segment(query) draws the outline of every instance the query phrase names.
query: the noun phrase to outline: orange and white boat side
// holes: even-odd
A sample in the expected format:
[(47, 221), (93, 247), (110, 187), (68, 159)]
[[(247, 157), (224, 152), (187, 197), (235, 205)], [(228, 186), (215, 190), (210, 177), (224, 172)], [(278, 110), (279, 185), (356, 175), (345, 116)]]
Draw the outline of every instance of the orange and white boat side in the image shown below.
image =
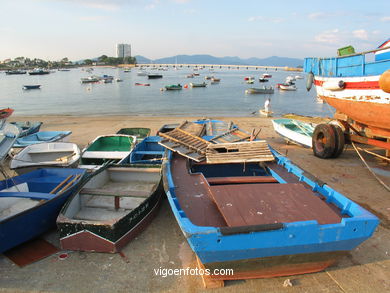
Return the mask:
[(380, 75), (374, 76), (344, 77), (330, 77), (314, 76), (314, 83), (318, 96), (340, 112), (345, 114), (357, 122), (370, 126), (390, 131), (390, 93), (387, 93), (381, 89), (379, 83)]

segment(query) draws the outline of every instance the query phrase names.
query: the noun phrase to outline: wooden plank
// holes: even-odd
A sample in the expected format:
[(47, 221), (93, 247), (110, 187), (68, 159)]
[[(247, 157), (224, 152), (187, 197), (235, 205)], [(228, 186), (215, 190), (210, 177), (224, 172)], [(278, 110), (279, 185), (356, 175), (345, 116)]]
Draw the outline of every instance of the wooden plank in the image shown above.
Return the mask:
[(300, 183), (275, 184), (269, 183), (263, 184), (218, 185), (214, 186), (210, 186), (211, 194), (221, 213), (228, 225), (232, 227), (240, 226), (257, 225), (280, 223), (287, 223), (301, 221), (315, 220), (320, 224), (340, 223), (341, 217), (312, 191), (306, 188)]
[(207, 180), (209, 184), (215, 184), (213, 185), (220, 184), (233, 184), (252, 183), (278, 183), (278, 182), (274, 177), (270, 176), (239, 176), (235, 177), (231, 176), (233, 177), (208, 177)]
[(250, 142), (224, 143), (216, 144), (211, 144), (207, 146), (206, 153), (206, 158), (208, 163), (224, 163), (255, 162), (271, 161), (275, 159), (269, 149), (268, 144), (264, 141), (252, 141)]
[(107, 189), (87, 188), (83, 188), (80, 190), (80, 194), (96, 195), (101, 196), (110, 196), (129, 197), (142, 198), (146, 198), (150, 196), (150, 191), (130, 190), (113, 190)]
[[(211, 289), (219, 288), (224, 287), (224, 281), (222, 280), (213, 279), (211, 275), (202, 274), (201, 277), (204, 288)], [(201, 263), (200, 259), (196, 256), (198, 268), (201, 270), (205, 271), (205, 266)]]
[(227, 225), (212, 198), (210, 194), (211, 193), (210, 188), (205, 177), (201, 174), (190, 174), (187, 166), (188, 160), (181, 156), (174, 154), (171, 163), (171, 171), (175, 186), (176, 186), (175, 193), (181, 208), (193, 224), (201, 226), (226, 227)]

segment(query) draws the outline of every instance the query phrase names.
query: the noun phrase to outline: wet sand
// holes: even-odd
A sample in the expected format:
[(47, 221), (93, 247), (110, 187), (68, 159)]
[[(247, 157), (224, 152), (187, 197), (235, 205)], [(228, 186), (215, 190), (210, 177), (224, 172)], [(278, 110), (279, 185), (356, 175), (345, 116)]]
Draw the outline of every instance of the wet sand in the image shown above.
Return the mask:
[[(180, 230), (166, 200), (156, 218), (148, 228), (124, 248), (123, 255), (95, 253), (69, 252), (66, 259), (60, 261), (57, 254), (23, 268), (18, 267), (0, 254), (0, 292), (194, 292), (205, 291), (200, 276), (173, 276), (163, 277), (155, 275), (154, 269), (177, 269), (196, 266), (195, 256)], [(269, 118), (249, 117), (212, 117), (216, 119), (233, 121), (247, 131), (261, 128), (260, 137), (267, 139), (271, 146), (283, 154), (287, 154), (292, 161), (346, 196), (368, 209), (379, 217), (381, 222), (373, 237), (358, 247), (336, 265), (323, 272), (298, 276), (236, 281), (227, 281), (224, 288), (212, 290), (219, 292), (390, 292), (390, 193), (382, 187), (363, 165), (351, 146), (338, 159), (322, 160), (314, 157), (311, 150), (288, 144), (274, 132)], [(125, 116), (85, 117), (63, 116), (28, 117), (16, 116), (11, 121), (39, 120), (44, 122), (41, 130), (72, 130), (70, 141), (77, 143), (81, 148), (98, 135), (113, 133), (124, 127), (150, 127), (154, 133), (164, 124), (195, 120), (202, 117), (157, 117)], [(390, 167), (370, 156), (363, 154), (369, 164), (377, 170), (381, 179), (390, 186)], [(59, 246), (58, 234), (53, 231), (44, 235), (47, 240)], [(292, 287), (284, 288), (283, 284), (287, 278), (291, 280)]]

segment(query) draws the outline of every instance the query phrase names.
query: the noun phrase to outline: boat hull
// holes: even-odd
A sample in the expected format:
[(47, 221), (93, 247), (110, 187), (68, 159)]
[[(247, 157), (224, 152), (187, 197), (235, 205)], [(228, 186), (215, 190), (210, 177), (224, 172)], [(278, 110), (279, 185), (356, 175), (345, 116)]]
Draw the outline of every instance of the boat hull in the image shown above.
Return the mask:
[[(91, 213), (92, 218), (80, 218), (73, 215), (76, 210), (81, 208), (80, 206), (83, 199), (79, 198), (84, 186), (81, 186), (77, 193), (67, 202), (57, 219), (57, 224), (60, 234), (60, 241), (62, 249), (81, 251), (101, 252), (114, 253), (118, 252), (130, 241), (146, 228), (150, 223), (156, 214), (164, 194), (164, 189), (160, 172), (155, 170), (154, 166), (150, 165), (153, 169), (145, 167), (137, 169), (143, 169), (147, 172), (152, 171), (159, 179), (148, 197), (130, 210), (121, 211), (121, 208), (115, 208), (119, 213), (113, 218), (103, 218), (106, 211), (101, 209), (101, 203), (106, 208), (102, 202), (96, 204), (96, 211)], [(121, 191), (124, 186), (120, 184), (127, 181), (126, 173), (129, 165), (113, 167), (118, 176), (116, 180), (120, 179), (119, 183), (115, 181)], [(110, 175), (104, 174), (110, 167), (106, 168), (102, 168), (94, 173), (94, 175), (85, 186), (92, 182), (92, 185), (97, 183), (100, 179)], [(148, 175), (140, 170), (135, 172), (129, 171), (139, 179)], [(98, 195), (112, 195), (102, 190)], [(113, 213), (114, 207), (110, 207), (106, 210), (110, 213)], [(116, 203), (116, 196), (112, 196), (113, 202), (115, 198)], [(138, 165), (130, 165), (135, 168)], [(138, 181), (138, 185), (143, 184)], [(118, 207), (120, 200), (118, 197)], [(98, 217), (96, 212), (99, 212)], [(86, 206), (90, 208), (93, 206)]]
[[(61, 194), (39, 204), (31, 208), (4, 220), (0, 221), (0, 253), (8, 250), (41, 234), (53, 227), (55, 227), (56, 219), (61, 208), (69, 197), (74, 191), (80, 179), (77, 181)], [(82, 175), (86, 172), (80, 169), (61, 169), (49, 171), (52, 173), (57, 173), (63, 179), (55, 181), (56, 185), (62, 181), (66, 176), (79, 174)], [(8, 180), (13, 180), (16, 182), (21, 182), (19, 178), (23, 178), (30, 175), (26, 174), (21, 176), (15, 177)], [(34, 172), (41, 172), (43, 173), (51, 169), (43, 169)]]
[(311, 136), (305, 135), (289, 129), (283, 125), (283, 120), (285, 119), (277, 119), (272, 121), (273, 126), (275, 131), (276, 132), (281, 136), (287, 140), (299, 145), (310, 148), (312, 148), (312, 138)]
[[(190, 246), (197, 255), (201, 263), (207, 268), (236, 268), (235, 274), (231, 279), (270, 277), (307, 273), (319, 271), (333, 264), (341, 256), (353, 249), (371, 236), (379, 222), (377, 218), (354, 203), (339, 193), (293, 164), (286, 158), (273, 151), (276, 161), (269, 170), (273, 178), (280, 183), (294, 183), (303, 184), (310, 190), (315, 190), (316, 194), (325, 198), (326, 202), (334, 204), (341, 213), (340, 221), (319, 224), (318, 220), (292, 221), (273, 224), (266, 224), (243, 226), (227, 226), (226, 217), (215, 219), (220, 210), (215, 204), (215, 197), (213, 202), (203, 197), (199, 199), (199, 192), (204, 196), (210, 189), (212, 193), (222, 188), (209, 185), (204, 181), (199, 181), (191, 176), (204, 176), (196, 171), (192, 171), (189, 180), (181, 182), (177, 180), (183, 172), (181, 168), (185, 165), (182, 160), (177, 161), (170, 151), (163, 168), (164, 184), (168, 200), (179, 225)], [(198, 217), (196, 213), (180, 204), (190, 205), (189, 199), (199, 210), (202, 205), (202, 217)], [(227, 187), (231, 189), (234, 194), (239, 196), (239, 192), (234, 193), (235, 188)], [(210, 172), (208, 168), (204, 168), (204, 172)], [(190, 189), (196, 189), (192, 195)], [(341, 216), (348, 213), (349, 217)], [(206, 214), (209, 221), (205, 222)], [(288, 214), (290, 210), (280, 215)], [(210, 177), (217, 176), (210, 173)], [(211, 222), (220, 224), (211, 225)], [(225, 276), (221, 279), (230, 279)]]
[[(380, 130), (390, 131), (390, 94), (383, 92), (379, 87), (378, 81), (380, 76), (360, 77), (352, 77), (348, 78), (336, 77), (322, 77), (316, 76), (314, 82), (318, 96), (340, 112), (346, 115), (355, 121), (363, 124), (367, 126), (382, 129)], [(327, 89), (326, 84), (337, 84), (341, 81), (344, 82), (344, 88), (337, 90)]]
[[(161, 204), (164, 192), (162, 185), (161, 183), (154, 195), (152, 195), (150, 199), (139, 207), (142, 212), (138, 214), (135, 212), (129, 214), (121, 220), (121, 223), (117, 225), (91, 225), (85, 224), (77, 225), (76, 230), (66, 224), (66, 220), (61, 217), (58, 218), (57, 225), (60, 231), (60, 242), (62, 249), (78, 251), (103, 252), (108, 253), (116, 253), (121, 251), (129, 242), (146, 229), (148, 225), (152, 222), (158, 211)], [(121, 236), (117, 239), (108, 237), (108, 235), (117, 234), (118, 232)]]
[(233, 280), (259, 278), (268, 278), (312, 273), (322, 271), (328, 267), (334, 265), (341, 258), (347, 255), (349, 251), (339, 251), (337, 252), (311, 253), (259, 258), (244, 260), (224, 262), (219, 262), (203, 264), (203, 267), (211, 272), (218, 270), (220, 272), (225, 271), (229, 269), (233, 270), (233, 274), (229, 275), (213, 275), (211, 279), (218, 280)]

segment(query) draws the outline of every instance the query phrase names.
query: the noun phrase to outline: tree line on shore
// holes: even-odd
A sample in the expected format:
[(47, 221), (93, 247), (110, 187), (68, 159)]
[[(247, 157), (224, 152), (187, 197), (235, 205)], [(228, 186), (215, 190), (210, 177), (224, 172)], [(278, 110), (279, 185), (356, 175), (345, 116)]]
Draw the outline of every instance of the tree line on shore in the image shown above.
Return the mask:
[(99, 57), (94, 59), (86, 59), (81, 61), (75, 62), (70, 61), (67, 57), (65, 57), (58, 61), (49, 61), (37, 58), (18, 57), (12, 60), (10, 59), (4, 60), (0, 65), (0, 69), (6, 70), (9, 69), (18, 69), (23, 68), (23, 69), (39, 67), (44, 68), (68, 68), (80, 66), (85, 65), (111, 65), (113, 66), (121, 64), (136, 64), (136, 57), (126, 57), (122, 58), (110, 57), (106, 55), (103, 55)]

